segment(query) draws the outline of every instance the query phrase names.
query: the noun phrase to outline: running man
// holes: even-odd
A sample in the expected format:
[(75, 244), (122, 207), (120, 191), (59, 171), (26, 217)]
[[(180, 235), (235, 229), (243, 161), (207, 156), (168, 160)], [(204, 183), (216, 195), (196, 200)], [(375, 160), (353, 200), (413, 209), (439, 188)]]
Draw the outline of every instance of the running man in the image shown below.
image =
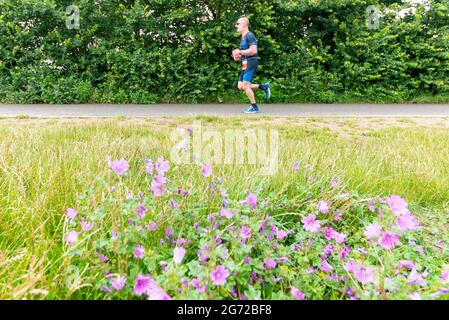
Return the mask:
[(263, 90), (267, 101), (268, 101), (271, 95), (269, 82), (262, 84), (251, 84), (258, 69), (258, 47), (256, 38), (253, 33), (249, 31), (249, 19), (245, 17), (241, 17), (236, 24), (237, 32), (243, 36), (240, 45), (240, 49), (233, 50), (233, 57), (235, 61), (242, 61), (242, 70), (239, 75), (238, 82), (238, 89), (245, 92), (251, 104), (251, 106), (247, 109), (243, 111), (246, 113), (256, 113), (260, 112), (256, 102), (255, 95), (252, 89), (259, 89)]

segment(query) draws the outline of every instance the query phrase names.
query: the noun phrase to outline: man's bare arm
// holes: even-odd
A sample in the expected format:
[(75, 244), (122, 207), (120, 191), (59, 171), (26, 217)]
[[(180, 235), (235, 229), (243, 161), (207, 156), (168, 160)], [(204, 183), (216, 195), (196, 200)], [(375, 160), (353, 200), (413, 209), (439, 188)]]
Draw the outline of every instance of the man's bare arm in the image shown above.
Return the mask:
[(255, 45), (251, 45), (249, 49), (245, 50), (240, 50), (240, 54), (243, 55), (253, 55), (257, 54), (257, 46)]

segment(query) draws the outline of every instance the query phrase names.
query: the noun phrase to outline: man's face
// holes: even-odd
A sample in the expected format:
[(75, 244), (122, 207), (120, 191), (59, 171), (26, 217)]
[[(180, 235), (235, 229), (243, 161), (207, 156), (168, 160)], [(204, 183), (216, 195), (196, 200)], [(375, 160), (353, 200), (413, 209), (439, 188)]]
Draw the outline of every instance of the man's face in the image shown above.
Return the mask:
[(235, 27), (236, 25), (237, 32), (240, 32), (238, 33), (242, 32), (243, 28), (247, 25), (246, 24), (244, 21), (240, 20), (237, 21)]

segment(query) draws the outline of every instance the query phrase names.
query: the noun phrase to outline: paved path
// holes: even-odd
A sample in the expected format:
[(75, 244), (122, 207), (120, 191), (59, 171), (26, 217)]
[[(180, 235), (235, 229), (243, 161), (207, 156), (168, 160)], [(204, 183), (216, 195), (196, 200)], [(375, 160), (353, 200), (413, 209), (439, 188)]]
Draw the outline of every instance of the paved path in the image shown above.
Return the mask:
[[(45, 104), (23, 105), (16, 105), (0, 104), (0, 116), (14, 117), (21, 115), (26, 115), (34, 117), (114, 117), (118, 116), (141, 117), (158, 117), (167, 116), (171, 117), (182, 116), (214, 115), (219, 116), (243, 116), (242, 110), (248, 106), (241, 104), (206, 104), (194, 105), (182, 104), (124, 105), (111, 104), (49, 105)], [(449, 104), (260, 104), (261, 114), (248, 116), (364, 116), (389, 117), (393, 116), (406, 117), (425, 116), (438, 117), (442, 116), (449, 117)]]

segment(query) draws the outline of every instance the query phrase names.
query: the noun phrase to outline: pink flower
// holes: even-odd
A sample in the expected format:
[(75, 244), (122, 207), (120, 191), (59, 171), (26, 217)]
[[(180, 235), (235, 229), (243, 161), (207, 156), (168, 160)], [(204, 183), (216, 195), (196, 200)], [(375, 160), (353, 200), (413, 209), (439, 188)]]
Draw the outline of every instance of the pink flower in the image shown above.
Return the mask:
[(134, 291), (136, 295), (141, 296), (142, 294), (146, 294), (149, 300), (171, 300), (171, 298), (163, 289), (159, 287), (155, 281), (151, 279), (149, 275), (143, 275), (139, 274), (135, 280)]
[(356, 266), (354, 273), (354, 275), (358, 281), (364, 284), (371, 282), (373, 282), (374, 274), (374, 269), (363, 267), (365, 266)]
[(264, 258), (264, 263), (267, 269), (270, 270), (276, 267), (277, 263), (275, 262), (276, 261), (270, 258), (266, 258), (265, 260)]
[(281, 257), (277, 259), (279, 262), (285, 262), (283, 263), (288, 262), (290, 261), (288, 258), (288, 257)]
[(298, 170), (299, 168), (299, 164), (296, 160), (293, 164), (293, 168), (294, 170)]
[(406, 231), (410, 231), (418, 228), (418, 222), (416, 218), (412, 215), (408, 213), (407, 213), (397, 217), (396, 221), (397, 225), (401, 230)]
[(172, 207), (174, 209), (178, 209), (179, 207), (177, 202), (172, 199), (170, 199), (170, 207)]
[(69, 208), (67, 208), (66, 213), (66, 215), (69, 220), (73, 220), (77, 215), (78, 213), (75, 209)]
[(281, 230), (277, 230), (276, 235), (276, 237), (280, 240), (284, 240), (287, 235), (287, 233), (285, 231)]
[(153, 181), (155, 181), (159, 183), (164, 184), (168, 182), (168, 177), (167, 179), (164, 175), (164, 172), (160, 172), (160, 174), (158, 171), (157, 176), (156, 174), (153, 178)]
[(184, 258), (184, 257), (186, 253), (186, 249), (185, 249), (181, 247), (176, 247), (174, 250), (174, 263), (176, 264), (180, 264)]
[(162, 183), (158, 182), (154, 180), (153, 179), (152, 186), (153, 194), (157, 197), (158, 197), (162, 196), (165, 190), (166, 190), (166, 186)]
[(151, 174), (153, 174), (154, 166), (154, 164), (152, 160), (148, 160), (144, 161), (146, 162), (146, 170), (145, 168), (146, 173)]
[(418, 273), (415, 268), (413, 268), (408, 277), (408, 284), (412, 284), (415, 283), (424, 286), (426, 283), (421, 274)]
[(329, 206), (327, 202), (323, 200), (322, 200), (318, 202), (317, 209), (320, 213), (325, 214), (329, 212)]
[(357, 267), (357, 265), (354, 259), (350, 259), (349, 261), (345, 263), (343, 267), (347, 272), (351, 273), (355, 271)]
[(449, 284), (449, 268), (445, 268), (442, 273), (441, 277), (444, 282), (448, 282)]
[(359, 252), (365, 255), (368, 255), (368, 253), (364, 247), (359, 247), (361, 248), (357, 248), (357, 252)]
[(330, 182), (331, 186), (334, 188), (336, 188), (339, 182), (339, 179), (333, 177)]
[(398, 268), (408, 268), (406, 269), (412, 270), (414, 267), (414, 262), (410, 260), (402, 260), (395, 266)]
[(82, 220), (81, 223), (81, 227), (83, 231), (90, 231), (93, 227), (93, 225), (84, 220)]
[(395, 195), (391, 196), (387, 198), (387, 203), (391, 210), (392, 210), (393, 214), (397, 215), (397, 216), (409, 213), (409, 211), (407, 207), (408, 205), (406, 201), (399, 196)]
[(291, 292), (292, 296), (298, 300), (305, 300), (305, 295), (298, 289), (294, 287), (291, 287)]
[(197, 253), (198, 255), (198, 261), (200, 262), (204, 262), (208, 260), (209, 258), (208, 254), (209, 252), (209, 247), (207, 246), (205, 246), (200, 249), (199, 249)]
[(226, 209), (222, 209), (220, 212), (220, 216), (221, 216), (225, 217), (229, 219), (233, 217), (233, 214), (231, 210)]
[(142, 294), (146, 293), (149, 288), (151, 279), (149, 275), (138, 275), (135, 279), (134, 291), (137, 296), (141, 296)]
[(337, 283), (339, 278), (338, 275), (338, 273), (336, 272), (334, 273), (330, 273), (332, 274), (326, 277), (326, 278), (332, 281)]
[(400, 243), (399, 237), (396, 234), (388, 232), (383, 232), (385, 233), (382, 233), (381, 237), (378, 242), (383, 248), (388, 249), (390, 250), (394, 248), (397, 243)]
[(71, 231), (69, 232), (68, 232), (65, 238), (65, 241), (70, 245), (71, 245), (78, 241), (78, 233), (75, 231)]
[(170, 296), (160, 287), (159, 287), (155, 281), (150, 279), (150, 282), (147, 290), (146, 293), (148, 296), (148, 300), (172, 300)]
[(411, 294), (408, 296), (410, 300), (422, 300), (422, 299), (419, 293), (415, 292), (412, 294)]
[(333, 267), (325, 260), (327, 259), (322, 258), (321, 261), (321, 270), (324, 272), (329, 272), (333, 270)]
[(107, 286), (103, 285), (103, 287), (102, 285), (100, 289), (104, 292), (109, 293), (112, 291), (107, 287)]
[(340, 260), (343, 260), (347, 255), (350, 251), (350, 247), (347, 246), (341, 250), (340, 256)]
[(253, 210), (257, 205), (257, 198), (256, 194), (250, 193), (249, 194), (245, 200), (241, 201), (242, 204), (248, 204)]
[(375, 223), (374, 223), (366, 226), (364, 235), (369, 239), (374, 239), (380, 237), (382, 228), (379, 224)]
[(201, 169), (202, 173), (204, 177), (209, 177), (212, 173), (212, 166), (209, 164), (205, 165), (203, 165)]
[(117, 290), (115, 291), (120, 291), (122, 290), (124, 286), (126, 281), (126, 277), (125, 276), (121, 277), (122, 276), (118, 276), (115, 278), (111, 278), (109, 282), (113, 289)]
[(317, 269), (313, 267), (310, 267), (307, 272), (308, 274), (312, 274), (317, 272)]
[(325, 227), (327, 228), (323, 228), (324, 237), (328, 240), (332, 239), (334, 232), (333, 228), (331, 227)]
[[(342, 221), (343, 219), (343, 214), (339, 213), (338, 213), (336, 214), (335, 214), (333, 218), (334, 218), (335, 221)], [(338, 210), (337, 208), (336, 212)]]
[(220, 196), (223, 197), (227, 197), (228, 195), (227, 191), (224, 189), (220, 189)]
[(100, 253), (99, 258), (101, 262), (105, 262), (109, 260), (110, 259), (106, 256), (102, 254), (101, 255)]
[(220, 285), (224, 285), (226, 282), (226, 280), (230, 274), (228, 270), (222, 265), (218, 265), (210, 274), (210, 277), (212, 281), (212, 283), (218, 286)]
[(372, 212), (374, 213), (375, 209), (373, 201), (369, 201), (368, 205), (368, 209)]
[(304, 224), (304, 228), (307, 232), (308, 231), (316, 233), (320, 231), (320, 222), (316, 220), (316, 215), (314, 214), (312, 214), (307, 217), (304, 218), (300, 221)]
[(237, 294), (236, 287), (233, 287), (232, 292), (231, 290), (230, 294), (233, 298), (237, 298)]
[(241, 230), (240, 234), (242, 238), (243, 239), (247, 239), (251, 237), (251, 230), (249, 226), (243, 226)]
[(343, 233), (339, 233), (334, 230), (334, 229), (330, 227), (331, 228), (323, 228), (324, 235), (327, 240), (334, 239), (335, 239), (338, 244), (343, 243), (345, 240), (345, 236)]
[(165, 230), (165, 237), (168, 239), (172, 237), (173, 235), (173, 230), (169, 227), (168, 226)]
[(146, 214), (146, 213), (148, 210), (149, 209), (144, 206), (146, 205), (140, 204), (139, 204), (138, 208), (135, 208), (134, 211), (140, 218), (144, 218)]
[(328, 255), (332, 254), (334, 252), (334, 248), (332, 244), (327, 244), (324, 249), (322, 253), (322, 254), (327, 256)]
[(133, 253), (135, 258), (139, 259), (143, 259), (144, 257), (145, 248), (141, 245), (138, 245), (135, 249)]
[(162, 156), (158, 158), (155, 165), (155, 168), (158, 173), (162, 175), (169, 170), (169, 163), (168, 161), (164, 161), (164, 159)]
[(126, 160), (122, 159), (118, 160), (114, 160), (111, 165), (110, 168), (112, 170), (120, 176), (127, 172), (129, 168), (128, 162)]
[(333, 237), (335, 241), (339, 244), (343, 243), (345, 240), (346, 236), (342, 233), (334, 232)]
[(147, 227), (147, 230), (151, 232), (157, 229), (157, 224), (153, 221), (151, 221)]
[(203, 293), (206, 291), (206, 287), (208, 283), (207, 280), (204, 285), (201, 285), (201, 284), (198, 278), (196, 278), (191, 281), (192, 285), (198, 292)]

